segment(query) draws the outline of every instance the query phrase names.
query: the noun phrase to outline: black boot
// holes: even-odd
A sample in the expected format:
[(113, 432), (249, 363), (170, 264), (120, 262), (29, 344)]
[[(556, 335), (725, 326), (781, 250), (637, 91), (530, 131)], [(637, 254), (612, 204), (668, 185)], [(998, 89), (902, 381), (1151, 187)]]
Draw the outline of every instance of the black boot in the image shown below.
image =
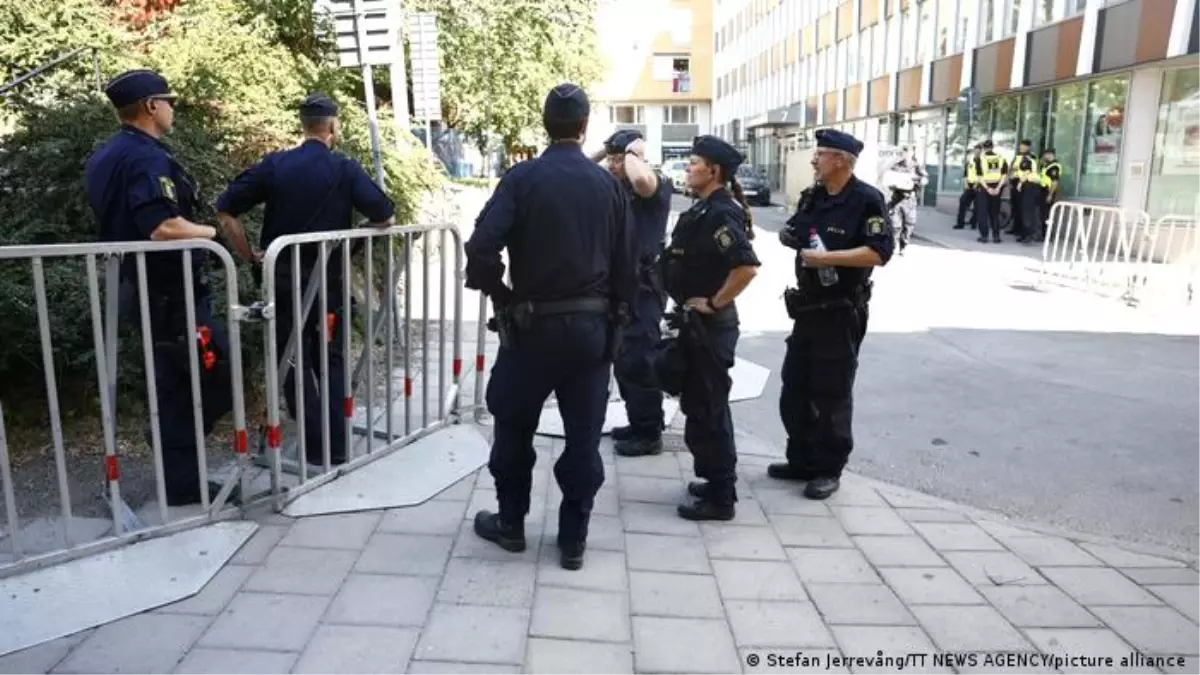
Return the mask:
[(619, 440), (614, 443), (614, 452), (618, 455), (626, 457), (633, 457), (657, 455), (662, 453), (663, 447), (661, 437), (633, 437)]
[(586, 548), (586, 543), (581, 541), (568, 541), (558, 540), (558, 546), (560, 553), (560, 566), (565, 569), (574, 571), (582, 568), (584, 560), (584, 555)]
[(487, 510), (480, 510), (474, 517), (474, 530), (477, 535), (486, 540), (494, 543), (507, 551), (517, 553), (524, 551), (526, 547), (523, 522), (513, 523), (505, 522), (499, 514), (495, 514)]
[(619, 441), (626, 440), (633, 437), (634, 431), (632, 427), (628, 425), (625, 426), (616, 427), (612, 430), (611, 434), (613, 441)]
[(735, 517), (735, 508), (733, 504), (719, 504), (704, 498), (689, 504), (678, 505), (677, 511), (681, 518), (693, 521), (729, 521)]
[(698, 499), (702, 499), (706, 497), (708, 490), (708, 481), (690, 481), (687, 486), (687, 492), (689, 495)]
[(813, 479), (816, 474), (810, 471), (797, 468), (786, 462), (769, 464), (767, 471), (767, 475), (772, 478), (781, 480), (798, 481), (807, 481)]
[(840, 486), (840, 479), (837, 477), (817, 477), (807, 483), (803, 493), (806, 498), (812, 500), (822, 500), (826, 499), (836, 492)]

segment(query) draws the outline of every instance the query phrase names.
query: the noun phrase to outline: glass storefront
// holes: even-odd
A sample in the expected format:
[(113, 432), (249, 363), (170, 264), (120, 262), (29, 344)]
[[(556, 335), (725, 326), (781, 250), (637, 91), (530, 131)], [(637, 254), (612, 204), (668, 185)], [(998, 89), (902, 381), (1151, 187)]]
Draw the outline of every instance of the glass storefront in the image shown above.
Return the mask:
[(1169, 215), (1195, 216), (1200, 210), (1200, 196), (1196, 188), (1200, 178), (1200, 68), (1186, 68), (1164, 72), (1157, 122), (1154, 158), (1151, 168), (1146, 210), (1154, 218)]
[(1116, 78), (1094, 81), (1089, 84), (1088, 109), (1086, 120), (1086, 132), (1083, 148), (1078, 195), (1083, 198), (1106, 199), (1118, 199), (1120, 163), (1125, 104), (1129, 77), (1121, 76)]

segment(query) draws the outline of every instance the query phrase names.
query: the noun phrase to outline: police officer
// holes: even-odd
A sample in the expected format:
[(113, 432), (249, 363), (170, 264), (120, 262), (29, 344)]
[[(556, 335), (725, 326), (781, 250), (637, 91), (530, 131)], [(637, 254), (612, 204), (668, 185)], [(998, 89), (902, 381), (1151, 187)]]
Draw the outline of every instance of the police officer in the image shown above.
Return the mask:
[(1044, 241), (1051, 209), (1058, 200), (1059, 188), (1062, 177), (1062, 166), (1056, 159), (1056, 153), (1054, 148), (1043, 149), (1039, 185), (1039, 217), (1037, 229), (1032, 232), (1032, 240), (1039, 243)]
[[(796, 212), (780, 235), (783, 245), (796, 249), (797, 288), (785, 291), (785, 304), (795, 326), (787, 342), (781, 377), (780, 413), (787, 435), (787, 462), (769, 465), (768, 476), (778, 479), (808, 481), (803, 494), (810, 499), (826, 499), (840, 488), (840, 475), (853, 448), (852, 424), (853, 390), (859, 351), (867, 327), (871, 269), (887, 264), (893, 253), (893, 231), (882, 193), (853, 175), (854, 166), (863, 144), (852, 136), (832, 129), (816, 131), (817, 150), (812, 161), (817, 184), (804, 190)], [(814, 249), (814, 234), (824, 244), (825, 252)]]
[[(161, 138), (173, 128), (175, 97), (164, 78), (155, 71), (141, 69), (122, 72), (104, 88), (122, 126), (86, 163), (85, 178), (90, 204), (98, 222), (101, 241), (165, 241), (215, 238), (215, 228), (195, 222), (199, 201), (197, 185)], [(182, 253), (172, 252), (146, 254), (146, 274), (167, 504), (184, 505), (202, 502), (202, 485), (195, 444), (189, 340), (198, 340), (204, 434), (209, 434), (217, 421), (232, 409), (228, 364), (229, 348), (224, 328), (212, 315), (212, 299), (206, 275), (207, 252), (191, 252), (197, 336), (190, 336), (187, 328)], [(123, 286), (137, 288), (136, 257), (127, 256), (121, 270)], [(221, 488), (216, 483), (207, 483), (210, 496)]]
[[(217, 201), (218, 217), (234, 249), (247, 261), (257, 262), (261, 254), (251, 250), (239, 217), (261, 203), (266, 204), (259, 246), (264, 250), (277, 238), (284, 235), (350, 229), (354, 210), (364, 214), (374, 226), (385, 227), (394, 223), (394, 204), (357, 162), (333, 151), (340, 134), (337, 103), (317, 93), (300, 104), (300, 120), (305, 139), (295, 148), (271, 153), (236, 177)], [(339, 420), (344, 414), (344, 368), (342, 344), (347, 308), (342, 306), (344, 281), (340, 256), (329, 255), (327, 267), (327, 317), (320, 317), (315, 301), (296, 340), (303, 357), (305, 446), (308, 463), (324, 465), (320, 383), (320, 350), (325, 349), (328, 355), (329, 419), (331, 465), (344, 464), (347, 458), (345, 427)], [(293, 332), (292, 251), (285, 251), (277, 261), (275, 299), (277, 353), (282, 355)], [(301, 293), (320, 256), (317, 244), (301, 245)], [(290, 368), (283, 387), (289, 411), (296, 417), (295, 385), (296, 369)], [(328, 341), (323, 345), (322, 328), (328, 329)]]
[(698, 200), (678, 218), (665, 254), (667, 291), (673, 301), (699, 319), (699, 331), (681, 334), (684, 369), (680, 402), (686, 421), (684, 440), (693, 457), (695, 475), (703, 481), (690, 483), (687, 492), (697, 500), (678, 506), (678, 515), (689, 520), (731, 520), (735, 515), (736, 453), (729, 399), (731, 380), (727, 371), (734, 365), (736, 344), (739, 336), (737, 308), (734, 301), (756, 275), (759, 262), (749, 241), (746, 224), (747, 207), (733, 196), (731, 184), (743, 157), (729, 144), (715, 136), (701, 136), (694, 139), (686, 183)]
[[(976, 197), (976, 187), (973, 182), (973, 173), (971, 166), (981, 154), (981, 143), (972, 147), (970, 155), (964, 163), (963, 169), (964, 187), (959, 200), (956, 223), (952, 229), (964, 229), (968, 223), (974, 228), (976, 224), (976, 216), (974, 208)], [(971, 214), (968, 222), (967, 218), (967, 212)]]
[(1008, 233), (1018, 236), (1018, 241), (1025, 241), (1037, 219), (1039, 196), (1036, 189), (1029, 189), (1039, 183), (1040, 177), (1036, 160), (1032, 154), (1030, 140), (1022, 140), (1019, 144), (1019, 149), (1011, 164), (1010, 187), (1010, 209), (1013, 215), (1012, 226)]
[[(638, 293), (637, 244), (630, 205), (623, 185), (612, 175), (592, 162), (580, 147), (591, 109), (585, 92), (568, 82), (550, 91), (543, 106), (543, 125), (552, 143), (540, 157), (514, 165), (501, 180), (476, 221), (474, 232), (466, 244), (466, 288), (478, 289), (493, 300), (501, 343), (486, 392), (487, 406), (494, 418), (494, 436), (489, 465), (495, 483), (499, 512), (479, 511), (474, 518), (475, 534), (511, 552), (525, 550), (524, 519), (529, 510), (533, 466), (536, 460), (533, 439), (545, 401), (554, 392), (565, 429), (565, 447), (553, 470), (563, 496), (558, 515), (558, 543), (561, 565), (568, 570), (582, 567), (593, 500), (605, 477), (598, 449), (607, 406), (607, 392), (620, 315), (632, 316)], [(501, 250), (508, 248), (512, 287), (505, 285)]]
[(662, 450), (661, 434), (664, 427), (663, 397), (662, 390), (642, 384), (634, 374), (644, 371), (652, 350), (659, 341), (664, 300), (657, 267), (665, 236), (673, 191), (670, 183), (645, 162), (643, 135), (633, 130), (621, 130), (605, 140), (603, 152), (592, 158), (598, 161), (607, 158), (609, 170), (624, 186), (630, 199), (638, 244), (640, 284), (637, 301), (637, 320), (627, 325), (622, 338), (622, 353), (618, 355), (614, 368), (620, 392), (625, 404), (629, 425), (613, 429), (614, 452), (625, 457), (659, 454)]
[(909, 173), (912, 177), (912, 189), (902, 191), (890, 201), (895, 202), (891, 210), (893, 216), (893, 222), (898, 219), (900, 226), (896, 228), (897, 234), (897, 252), (902, 255), (909, 242), (912, 232), (915, 228), (919, 193), (927, 181), (927, 175), (922, 165), (916, 158), (914, 149), (906, 146), (902, 149), (903, 155), (899, 162), (894, 166), (894, 170)]
[(976, 193), (975, 215), (980, 234), (978, 241), (985, 244), (990, 230), (992, 242), (1001, 243), (1000, 216), (1001, 194), (1009, 169), (1008, 162), (994, 152), (992, 140), (984, 140), (981, 146), (983, 151), (970, 166), (969, 180), (975, 185)]

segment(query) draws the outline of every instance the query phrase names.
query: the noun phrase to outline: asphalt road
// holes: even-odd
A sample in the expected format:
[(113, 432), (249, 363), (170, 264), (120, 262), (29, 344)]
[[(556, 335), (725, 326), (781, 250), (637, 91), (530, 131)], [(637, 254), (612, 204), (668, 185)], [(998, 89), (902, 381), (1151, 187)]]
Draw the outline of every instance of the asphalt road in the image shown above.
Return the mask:
[[(1032, 291), (1031, 252), (1014, 244), (977, 251), (917, 244), (877, 273), (868, 335), (863, 346), (855, 394), (855, 449), (848, 470), (1012, 517), (1098, 535), (1197, 552), (1200, 466), (1197, 452), (1200, 366), (1195, 324), (1180, 322), (1178, 314), (1128, 309), (1110, 300), (1067, 290)], [(775, 235), (788, 216), (780, 207), (754, 208), (758, 236), (753, 244), (764, 266), (738, 303), (744, 331), (737, 353), (773, 371), (762, 399), (735, 404), (735, 424), (781, 450), (786, 437), (778, 416), (779, 369), (783, 356), (783, 338), (791, 328), (779, 296), (792, 277), (792, 252), (780, 246)], [(918, 221), (918, 228), (950, 230), (948, 219), (929, 211)], [(676, 197), (676, 209), (686, 209), (690, 201)]]

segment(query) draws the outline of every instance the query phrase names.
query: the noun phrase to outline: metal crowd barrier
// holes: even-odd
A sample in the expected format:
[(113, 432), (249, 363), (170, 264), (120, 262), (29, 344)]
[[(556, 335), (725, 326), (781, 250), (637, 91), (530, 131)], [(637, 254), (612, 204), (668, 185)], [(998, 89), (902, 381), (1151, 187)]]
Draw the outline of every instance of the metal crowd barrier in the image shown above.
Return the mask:
[(1178, 300), (1190, 305), (1193, 299), (1195, 287), (1200, 280), (1200, 216), (1164, 215), (1138, 235), (1136, 265), (1131, 286), (1134, 299), (1138, 302), (1153, 299)]
[[(247, 464), (240, 333), (238, 321), (227, 321), (232, 410), (237, 468), (216, 496), (209, 494), (206, 448), (200, 387), (200, 366), (197, 339), (187, 340), (193, 415), (201, 493), (201, 510), (173, 520), (166, 499), (162, 439), (145, 256), (179, 251), (184, 280), (186, 326), (189, 335), (198, 336), (192, 265), (193, 254), (213, 254), (225, 271), (227, 306), (237, 307), (238, 293), (234, 262), (228, 251), (210, 240), (191, 240), (167, 242), (92, 243), (0, 247), (0, 261), (27, 261), (31, 268), (48, 408), (49, 430), (53, 447), (59, 506), (57, 547), (38, 551), (26, 546), (11, 462), (0, 410), (0, 475), (8, 533), (0, 563), (0, 577), (229, 517), (238, 511), (224, 505), (234, 487), (245, 475)], [(77, 531), (80, 522), (73, 509), (55, 365), (56, 350), (51, 332), (45, 274), (48, 259), (81, 259), (85, 262), (100, 406), (104, 454), (103, 465), (96, 467), (96, 477), (103, 475), (107, 501), (111, 516), (111, 529), (98, 539)], [(122, 259), (131, 255), (135, 260), (139, 325), (145, 369), (150, 443), (152, 447), (158, 524), (149, 526), (122, 499), (121, 459), (117, 451), (115, 432), (116, 418), (119, 276)], [(101, 258), (105, 264), (105, 305), (102, 319), (98, 265)]]

